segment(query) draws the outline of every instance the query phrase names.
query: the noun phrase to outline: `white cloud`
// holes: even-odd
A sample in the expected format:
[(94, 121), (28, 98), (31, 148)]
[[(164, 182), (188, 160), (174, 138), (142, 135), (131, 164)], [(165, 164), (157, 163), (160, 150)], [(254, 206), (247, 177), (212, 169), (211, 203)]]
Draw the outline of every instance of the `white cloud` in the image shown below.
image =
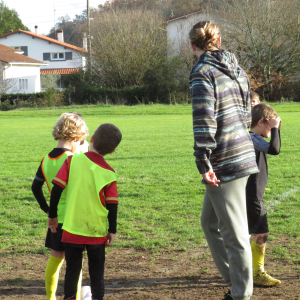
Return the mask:
[[(76, 14), (79, 15), (86, 9), (87, 1), (85, 0), (25, 0), (13, 0), (5, 1), (3, 2), (11, 9), (15, 9), (23, 23), (25, 25), (34, 33), (34, 26), (38, 24), (39, 30), (39, 34), (48, 34), (50, 30), (54, 25), (54, 19), (56, 23), (59, 17), (64, 16), (68, 14), (71, 18), (74, 18)], [(105, 0), (89, 0), (90, 7), (96, 7), (100, 4), (104, 4)], [(55, 8), (55, 14), (53, 13)]]

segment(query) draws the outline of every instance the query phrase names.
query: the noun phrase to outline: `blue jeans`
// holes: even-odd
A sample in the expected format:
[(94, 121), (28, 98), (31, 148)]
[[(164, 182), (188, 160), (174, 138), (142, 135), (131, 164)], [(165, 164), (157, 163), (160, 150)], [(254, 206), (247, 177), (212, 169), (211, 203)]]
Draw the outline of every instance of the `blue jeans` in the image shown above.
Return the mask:
[(206, 184), (206, 189), (201, 217), (201, 224), (209, 247), (213, 258), (218, 269), (228, 286), (232, 286), (231, 294), (234, 300), (249, 300), (253, 291), (252, 256), (249, 238), (246, 205), (245, 187), (249, 176), (232, 181), (219, 183), (217, 188)]

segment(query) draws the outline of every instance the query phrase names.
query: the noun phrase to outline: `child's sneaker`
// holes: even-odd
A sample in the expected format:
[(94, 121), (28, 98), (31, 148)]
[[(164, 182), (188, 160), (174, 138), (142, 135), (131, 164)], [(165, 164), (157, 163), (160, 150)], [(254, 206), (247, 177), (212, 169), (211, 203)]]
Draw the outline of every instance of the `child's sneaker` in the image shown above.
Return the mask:
[(281, 284), (281, 281), (274, 278), (269, 275), (264, 271), (260, 271), (255, 274), (257, 275), (254, 275), (253, 280), (254, 285), (262, 286), (266, 286), (270, 287), (273, 286), (277, 286)]
[(231, 290), (229, 289), (227, 293), (225, 293), (224, 298), (221, 300), (233, 300), (233, 298), (231, 294)]

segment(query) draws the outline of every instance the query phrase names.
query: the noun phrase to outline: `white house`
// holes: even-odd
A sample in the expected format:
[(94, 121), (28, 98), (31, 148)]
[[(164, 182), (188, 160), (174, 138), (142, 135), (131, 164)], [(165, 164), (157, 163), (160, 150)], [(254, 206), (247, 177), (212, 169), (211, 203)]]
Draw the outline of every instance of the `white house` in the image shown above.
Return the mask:
[(195, 24), (201, 21), (211, 21), (216, 22), (215, 17), (214, 17), (206, 12), (201, 10), (202, 11), (198, 11), (192, 12), (185, 14), (172, 17), (166, 20), (166, 26), (168, 42), (168, 51), (169, 55), (178, 55), (181, 51), (185, 51), (190, 48), (189, 32)]
[(0, 44), (0, 89), (2, 93), (33, 93), (40, 92), (40, 67), (46, 67), (47, 63), (34, 59), (24, 55), (22, 51)]
[(47, 63), (46, 65), (41, 66), (41, 75), (51, 74), (56, 73), (62, 75), (67, 75), (76, 72), (80, 69), (85, 68), (86, 64), (86, 58), (87, 50), (70, 44), (64, 43), (63, 31), (57, 31), (58, 35), (58, 40), (37, 34), (37, 26), (36, 28), (36, 34), (28, 31), (20, 30), (13, 31), (0, 36), (0, 43), (13, 48), (23, 51), (25, 55)]

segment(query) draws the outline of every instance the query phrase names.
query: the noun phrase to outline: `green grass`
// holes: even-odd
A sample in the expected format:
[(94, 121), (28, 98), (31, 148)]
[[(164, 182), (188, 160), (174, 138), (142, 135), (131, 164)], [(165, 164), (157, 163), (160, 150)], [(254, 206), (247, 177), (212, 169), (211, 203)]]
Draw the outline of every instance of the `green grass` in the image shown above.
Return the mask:
[[(82, 114), (90, 130), (91, 135), (100, 123), (109, 122), (118, 126), (123, 134), (123, 140), (115, 153), (106, 157), (106, 161), (117, 171), (119, 197), (118, 232), (114, 247), (131, 247), (152, 249), (157, 252), (163, 249), (182, 251), (192, 248), (206, 245), (199, 219), (201, 211), (204, 188), (194, 162), (191, 107), (187, 105), (141, 105), (131, 107), (98, 105), (100, 106), (76, 106), (53, 109), (18, 110), (5, 112), (0, 112), (0, 126), (1, 130), (0, 159), (1, 170), (0, 175), (0, 253), (43, 253), (47, 217), (40, 209), (31, 192), (31, 184), (41, 160), (56, 144), (51, 135), (52, 127), (61, 113), (67, 111), (76, 111)], [(272, 105), (283, 120), (281, 133), (282, 139), (282, 150), (280, 155), (276, 157), (269, 156), (269, 181), (266, 196), (270, 231), (273, 239), (277, 236), (289, 236), (295, 244), (299, 235), (300, 203), (296, 200), (300, 197), (299, 160), (299, 120), (300, 104), (294, 103), (285, 103)], [(280, 258), (294, 255), (286, 249), (277, 248), (273, 251)]]

